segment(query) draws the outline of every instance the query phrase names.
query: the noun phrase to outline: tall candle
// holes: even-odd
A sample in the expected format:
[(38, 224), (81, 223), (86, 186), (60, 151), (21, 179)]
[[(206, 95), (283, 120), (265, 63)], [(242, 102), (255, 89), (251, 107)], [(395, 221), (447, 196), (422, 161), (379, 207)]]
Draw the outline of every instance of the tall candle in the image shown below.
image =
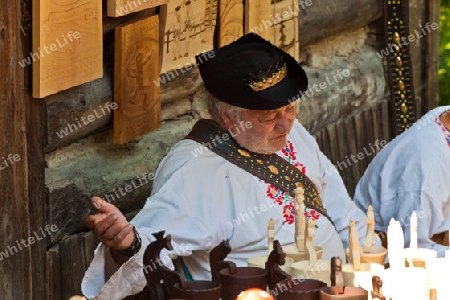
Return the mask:
[(392, 218), (389, 223), (388, 230), (388, 255), (389, 259), (390, 267), (393, 268), (405, 267), (404, 259), (403, 257), (404, 241), (403, 232), (399, 222)]

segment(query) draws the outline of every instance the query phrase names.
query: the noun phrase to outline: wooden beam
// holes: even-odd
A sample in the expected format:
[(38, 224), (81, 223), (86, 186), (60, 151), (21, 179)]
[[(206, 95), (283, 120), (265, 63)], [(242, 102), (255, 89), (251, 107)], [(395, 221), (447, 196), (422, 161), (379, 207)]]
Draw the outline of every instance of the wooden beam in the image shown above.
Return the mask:
[(312, 0), (300, 2), (298, 8), (299, 22), (299, 40), (301, 47), (318, 42), (323, 39), (341, 32), (365, 26), (375, 20), (382, 16), (382, 1), (376, 0), (348, 0), (344, 1), (328, 0)]
[[(0, 65), (4, 66), (0, 71), (0, 94), (2, 98), (0, 105), (0, 192), (2, 196), (0, 208), (0, 230), (1, 250), (9, 256), (0, 258), (0, 276), (2, 280), (0, 287), (0, 294), (3, 299), (46, 299), (44, 279), (45, 275), (45, 269), (44, 260), (46, 244), (46, 239), (37, 240), (33, 238), (34, 233), (41, 234), (40, 229), (45, 227), (46, 208), (44, 179), (42, 119), (43, 104), (31, 99), (31, 66), (22, 68), (19, 63), (31, 50), (31, 18), (27, 18), (31, 13), (31, 0), (22, 1), (7, 1), (3, 3), (0, 12)], [(8, 156), (16, 159), (8, 160)]]

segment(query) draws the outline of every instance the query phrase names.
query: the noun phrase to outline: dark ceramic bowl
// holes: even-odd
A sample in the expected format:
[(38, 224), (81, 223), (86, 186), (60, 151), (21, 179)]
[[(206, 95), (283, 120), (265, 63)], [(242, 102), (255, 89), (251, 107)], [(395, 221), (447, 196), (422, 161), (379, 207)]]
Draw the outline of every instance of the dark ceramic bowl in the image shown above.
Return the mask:
[(230, 270), (227, 268), (220, 270), (221, 292), (221, 300), (235, 300), (236, 298), (241, 292), (251, 288), (258, 288), (266, 291), (267, 286), (268, 274), (266, 270), (261, 268), (255, 267), (237, 267), (237, 271), (233, 274), (230, 274)]
[(273, 296), (275, 296), (277, 300), (320, 300), (320, 290), (326, 287), (328, 285), (321, 281), (312, 279), (308, 279), (298, 280), (294, 279), (290, 282), (284, 283), (279, 283), (276, 289), (270, 291)]
[(195, 280), (197, 281), (190, 281), (186, 282), (186, 286), (183, 290), (178, 283), (174, 285), (172, 291), (173, 295), (173, 299), (197, 300), (201, 299), (208, 300), (218, 300), (220, 296), (220, 288), (221, 288), (220, 284), (215, 282), (209, 281)]

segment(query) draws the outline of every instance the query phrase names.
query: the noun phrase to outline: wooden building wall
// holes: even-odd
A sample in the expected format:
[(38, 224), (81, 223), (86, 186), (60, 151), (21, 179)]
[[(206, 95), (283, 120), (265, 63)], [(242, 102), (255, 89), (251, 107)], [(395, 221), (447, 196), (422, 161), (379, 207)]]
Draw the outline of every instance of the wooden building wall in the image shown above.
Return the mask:
[[(80, 292), (81, 279), (93, 256), (93, 250), (97, 243), (81, 222), (85, 216), (94, 211), (88, 199), (94, 195), (112, 195), (113, 191), (146, 172), (153, 172), (169, 148), (187, 132), (196, 119), (207, 116), (205, 105), (205, 92), (196, 68), (161, 86), (161, 128), (136, 141), (120, 146), (112, 144), (112, 115), (107, 115), (63, 138), (58, 138), (56, 134), (74, 120), (90, 114), (102, 104), (113, 101), (114, 39), (114, 28), (129, 21), (157, 13), (158, 9), (150, 9), (119, 18), (106, 17), (106, 0), (103, 1), (104, 77), (41, 99), (32, 99), (31, 94), (31, 67), (21, 68), (17, 63), (31, 51), (31, 0), (11, 1), (2, 0), (0, 14), (0, 93), (3, 99), (0, 103), (0, 157), (18, 153), (21, 158), (19, 162), (0, 172), (0, 229), (1, 251), (15, 245), (17, 240), (26, 239), (47, 225), (58, 225), (58, 232), (0, 262), (0, 276), (3, 280), (0, 290), (0, 299), (65, 299)], [(381, 21), (382, 11), (381, 1), (372, 0), (312, 0), (313, 5), (298, 12), (299, 56), (312, 82), (322, 83), (338, 69), (350, 69), (352, 74), (331, 88), (324, 90), (300, 103), (298, 115), (310, 132), (315, 135), (321, 148), (338, 167), (351, 196), (357, 182), (373, 156), (367, 154), (364, 160), (344, 165), (349, 155), (370, 149), (374, 141), (391, 140), (389, 95), (383, 61), (375, 53), (385, 46)], [(433, 33), (413, 44), (413, 62), (416, 97), (420, 115), (437, 104), (437, 33)], [(411, 12), (411, 31), (428, 21), (438, 21), (439, 1), (411, 0), (410, 4)], [(113, 202), (130, 217), (142, 206), (151, 189), (151, 182)]]

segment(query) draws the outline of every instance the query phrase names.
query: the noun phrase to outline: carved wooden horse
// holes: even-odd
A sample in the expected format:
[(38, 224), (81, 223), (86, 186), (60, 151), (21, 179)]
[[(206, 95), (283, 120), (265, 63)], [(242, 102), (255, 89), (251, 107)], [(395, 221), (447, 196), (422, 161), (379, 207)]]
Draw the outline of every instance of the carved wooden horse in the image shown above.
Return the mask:
[(212, 281), (220, 283), (220, 270), (227, 268), (229, 268), (231, 274), (236, 273), (237, 269), (235, 263), (228, 261), (223, 261), (232, 250), (228, 240), (223, 240), (220, 244), (212, 249), (209, 256), (210, 260), (210, 264), (212, 279)]
[(291, 280), (291, 276), (285, 272), (280, 268), (280, 265), (284, 265), (286, 261), (286, 255), (283, 251), (281, 245), (277, 239), (273, 243), (273, 249), (271, 252), (265, 265), (265, 269), (267, 270), (268, 274), (268, 283), (269, 289), (273, 290), (273, 289), (277, 288), (278, 283), (285, 283), (290, 280)]
[(175, 272), (164, 266), (160, 260), (160, 253), (162, 249), (173, 250), (171, 242), (171, 237), (169, 234), (164, 238), (165, 231), (161, 231), (157, 233), (152, 233), (156, 240), (149, 244), (145, 251), (143, 258), (144, 269), (143, 271), (147, 282), (147, 286), (150, 292), (150, 299), (155, 300), (168, 300), (172, 298), (172, 288), (175, 283), (181, 284), (179, 286), (184, 286), (180, 276)]

